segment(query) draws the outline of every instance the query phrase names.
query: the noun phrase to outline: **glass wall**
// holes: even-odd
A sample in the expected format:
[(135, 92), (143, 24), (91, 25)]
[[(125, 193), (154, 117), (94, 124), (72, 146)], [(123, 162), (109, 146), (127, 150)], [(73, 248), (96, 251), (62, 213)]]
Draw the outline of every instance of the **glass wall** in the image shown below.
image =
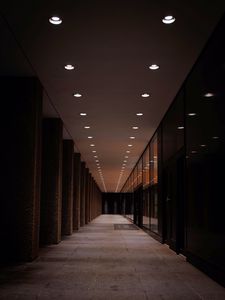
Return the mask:
[(158, 181), (158, 139), (157, 132), (153, 137), (150, 143), (150, 228), (152, 232), (158, 233), (158, 189), (157, 185)]
[(148, 229), (150, 229), (150, 200), (149, 193), (150, 175), (150, 149), (149, 145), (148, 145), (143, 155), (143, 226)]

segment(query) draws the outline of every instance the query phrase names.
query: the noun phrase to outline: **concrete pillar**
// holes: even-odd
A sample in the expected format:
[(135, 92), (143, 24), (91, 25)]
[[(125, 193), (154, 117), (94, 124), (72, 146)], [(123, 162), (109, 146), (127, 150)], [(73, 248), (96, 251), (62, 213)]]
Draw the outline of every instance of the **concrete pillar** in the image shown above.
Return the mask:
[(72, 140), (64, 140), (63, 143), (63, 156), (62, 189), (62, 235), (68, 235), (72, 234), (73, 230), (73, 181), (74, 183), (73, 176), (73, 168), (74, 148), (74, 144)]
[(47, 244), (55, 244), (60, 242), (61, 238), (61, 217), (62, 195), (62, 135), (63, 129), (62, 120), (55, 118), (50, 119), (44, 119), (43, 126), (43, 133), (42, 156), (42, 177), (41, 200), (41, 213), (40, 236), (40, 241), (42, 245)]
[(74, 153), (74, 184), (73, 203), (73, 230), (78, 230), (80, 227), (80, 192), (81, 174), (81, 166), (80, 153)]
[(0, 239), (1, 243), (0, 252), (0, 260), (7, 261), (28, 261), (32, 260), (38, 255), (39, 243), (39, 216), (40, 194), (40, 182), (41, 132), (42, 110), (42, 87), (38, 79), (25, 77), (1, 77), (0, 84), (2, 103), (2, 109), (1, 120), (4, 120), (2, 131), (2, 142), (1, 149), (2, 153), (1, 172), (2, 174), (1, 179), (0, 224)]
[(85, 186), (86, 182), (85, 179), (86, 175), (85, 170), (85, 162), (81, 162), (81, 179), (80, 186), (81, 190), (80, 197), (80, 226), (84, 226), (85, 224)]

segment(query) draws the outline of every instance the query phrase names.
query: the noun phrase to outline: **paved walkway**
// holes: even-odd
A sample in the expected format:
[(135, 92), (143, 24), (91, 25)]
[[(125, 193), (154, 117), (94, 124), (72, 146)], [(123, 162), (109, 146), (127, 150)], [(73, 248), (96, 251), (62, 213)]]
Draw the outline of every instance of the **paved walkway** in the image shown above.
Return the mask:
[(49, 246), (41, 250), (40, 256), (36, 261), (15, 267), (4, 269), (0, 276), (0, 299), (12, 300), (16, 299), (23, 300), (44, 299), (56, 300), (81, 300), (85, 299), (100, 300), (108, 300), (112, 299), (121, 300), (148, 300), (169, 299), (174, 300), (217, 299), (221, 300), (225, 299), (225, 289), (216, 283), (201, 272), (185, 261), (183, 257), (178, 256), (165, 245), (160, 244), (141, 230), (114, 230), (113, 224), (123, 224), (130, 223), (121, 216), (113, 215), (102, 215), (76, 233), (66, 239), (58, 245)]

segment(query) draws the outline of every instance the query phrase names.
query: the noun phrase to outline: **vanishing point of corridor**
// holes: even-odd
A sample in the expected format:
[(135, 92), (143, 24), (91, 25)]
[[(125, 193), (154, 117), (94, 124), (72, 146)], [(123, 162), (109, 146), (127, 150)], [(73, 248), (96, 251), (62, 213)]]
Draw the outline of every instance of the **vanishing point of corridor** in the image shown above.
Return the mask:
[(0, 277), (0, 299), (9, 300), (58, 299), (62, 300), (66, 299), (71, 300), (93, 299), (97, 300), (104, 299), (128, 300), (167, 299), (175, 300), (186, 299), (190, 300), (199, 299), (225, 299), (225, 289), (212, 280), (200, 271), (185, 261), (184, 257), (177, 255), (165, 245), (160, 244), (143, 231), (119, 215), (101, 215), (89, 224), (83, 227), (77, 232), (66, 238), (58, 245), (53, 245), (42, 248), (39, 258), (33, 262), (5, 268)]

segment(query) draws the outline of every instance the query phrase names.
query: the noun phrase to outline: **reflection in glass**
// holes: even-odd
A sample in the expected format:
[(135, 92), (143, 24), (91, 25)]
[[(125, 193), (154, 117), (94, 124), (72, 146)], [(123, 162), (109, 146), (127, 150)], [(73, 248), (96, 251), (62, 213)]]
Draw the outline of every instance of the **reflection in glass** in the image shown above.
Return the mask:
[(150, 199), (151, 203), (150, 212), (151, 213), (150, 218), (150, 227), (152, 232), (158, 233), (158, 189), (157, 185), (155, 185), (151, 187), (150, 194)]

